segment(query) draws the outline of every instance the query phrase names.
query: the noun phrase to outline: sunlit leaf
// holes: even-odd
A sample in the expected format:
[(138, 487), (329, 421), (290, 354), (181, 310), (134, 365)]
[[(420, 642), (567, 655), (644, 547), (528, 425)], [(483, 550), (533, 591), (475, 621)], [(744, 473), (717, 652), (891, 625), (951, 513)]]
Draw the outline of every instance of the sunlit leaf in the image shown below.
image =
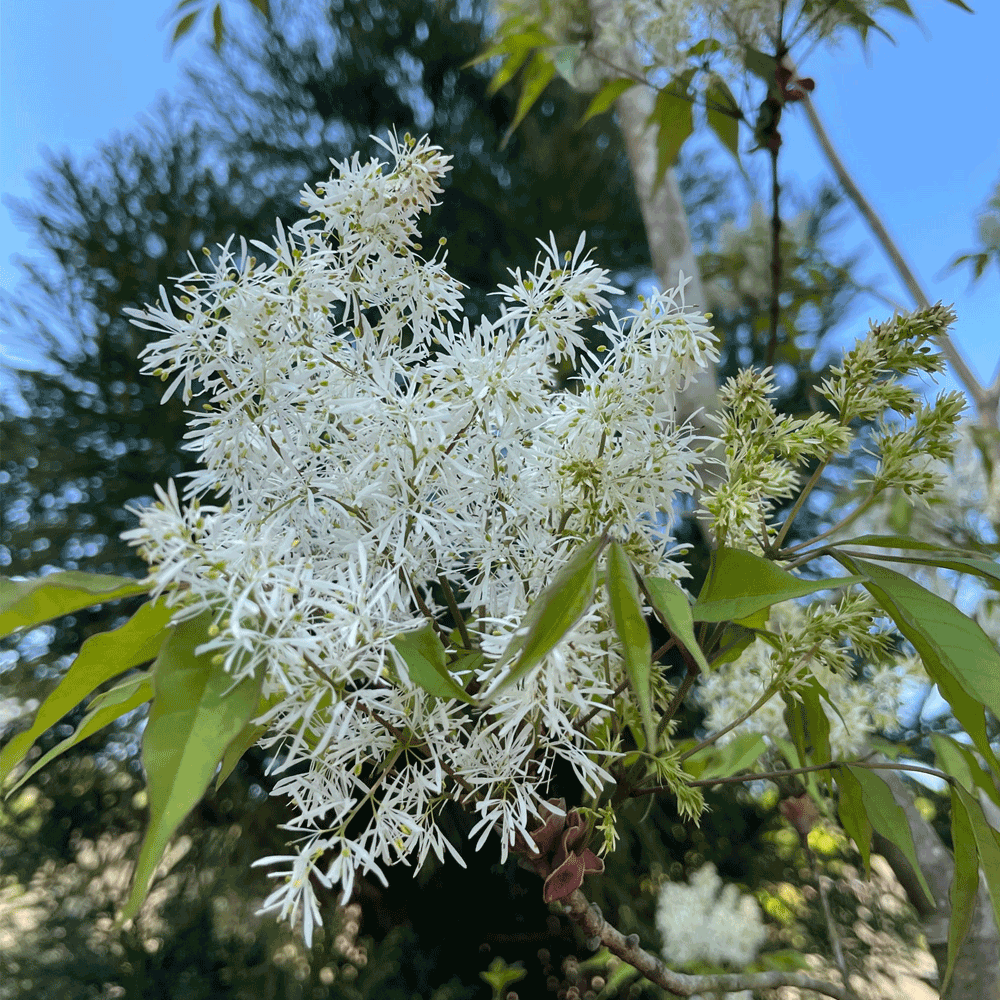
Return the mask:
[(511, 136), (549, 84), (555, 74), (555, 67), (550, 56), (547, 52), (540, 50), (535, 52), (524, 72), (521, 92), (514, 117), (505, 134), (501, 143), (501, 148), (505, 148)]
[(652, 697), (650, 679), (652, 650), (650, 633), (643, 614), (635, 574), (624, 549), (618, 541), (611, 541), (608, 552), (606, 576), (606, 585), (613, 624), (621, 642), (626, 672), (638, 705), (650, 752), (656, 752), (656, 729), (652, 712)]
[(20, 629), (28, 629), (83, 608), (144, 593), (150, 589), (152, 584), (125, 577), (95, 574), (79, 571), (64, 571), (22, 581), (0, 576), (0, 637), (5, 637)]
[(712, 73), (704, 93), (707, 111), (707, 122), (720, 141), (730, 152), (738, 162), (740, 162), (739, 139), (739, 123), (742, 117), (742, 113), (725, 80), (719, 76)]
[(870, 856), (873, 828), (865, 809), (863, 788), (851, 770), (845, 767), (837, 768), (836, 779), (839, 791), (838, 815), (845, 831), (855, 843), (862, 858), (867, 878), (870, 877)]
[(505, 86), (517, 73), (530, 55), (531, 49), (524, 48), (511, 53), (504, 61), (491, 79), (487, 87), (487, 95), (492, 96)]
[(990, 639), (978, 624), (963, 614), (949, 602), (902, 575), (879, 564), (839, 554), (840, 562), (866, 576), (865, 586), (880, 605), (893, 619), (900, 631), (915, 647), (933, 680), (938, 681), (940, 673), (946, 673), (957, 680), (967, 694), (990, 710), (995, 715), (1000, 716), (1000, 655)]
[(620, 96), (636, 85), (636, 81), (629, 78), (619, 78), (605, 83), (592, 99), (586, 111), (578, 123), (578, 128), (594, 117), (604, 113), (609, 110)]
[(160, 601), (143, 604), (129, 621), (113, 631), (96, 634), (86, 640), (63, 678), (38, 709), (32, 725), (28, 730), (13, 737), (0, 752), (0, 784), (23, 759), (38, 737), (61, 719), (103, 683), (156, 657), (167, 636), (166, 625), (173, 613)]
[(499, 41), (491, 45), (472, 59), (461, 65), (460, 69), (466, 69), (498, 56), (520, 51), (529, 52), (534, 48), (551, 46), (554, 40), (539, 30), (532, 29), (506, 36)]
[(155, 870), (177, 828), (205, 792), (230, 743), (240, 735), (259, 704), (264, 670), (234, 685), (233, 678), (216, 663), (212, 652), (195, 653), (196, 648), (207, 641), (214, 614), (209, 610), (174, 627), (162, 647), (153, 668), (154, 700), (143, 736), (142, 758), (146, 773), (149, 804), (148, 826), (137, 861), (131, 893), (119, 919), (128, 920), (137, 914), (148, 893)]
[(873, 828), (888, 840), (897, 846), (910, 864), (930, 903), (936, 905), (932, 892), (927, 885), (919, 865), (905, 811), (895, 800), (886, 782), (871, 769), (848, 764), (847, 768), (861, 786), (863, 807)]
[(1000, 563), (979, 553), (952, 549), (947, 549), (903, 535), (863, 535), (837, 544), (842, 547), (855, 545), (901, 550), (885, 556), (877, 556), (873, 553), (866, 553), (865, 558), (893, 561), (932, 566), (978, 576), (994, 588), (1000, 588)]
[(985, 876), (996, 923), (1000, 927), (1000, 837), (987, 821), (979, 802), (967, 791), (959, 785), (952, 785), (953, 791), (965, 807), (966, 814), (971, 826), (979, 856), (980, 868)]
[[(721, 745), (717, 743), (705, 747), (685, 759), (683, 763), (685, 770), (698, 780), (729, 777), (750, 769), (768, 747), (761, 734), (741, 733), (729, 742)], [(683, 750), (683, 746), (678, 745), (677, 750)]]
[(248, 723), (227, 747), (220, 764), (219, 772), (216, 776), (214, 784), (216, 789), (220, 788), (236, 767), (246, 752), (255, 746), (268, 729), (267, 725)]
[(674, 582), (663, 578), (648, 577), (643, 582), (655, 613), (670, 632), (692, 657), (703, 671), (709, 671), (709, 666), (694, 634), (691, 604), (684, 590)]
[(42, 768), (54, 759), (124, 715), (152, 698), (152, 686), (148, 673), (143, 673), (127, 679), (108, 691), (102, 693), (93, 699), (84, 717), (71, 735), (52, 748), (35, 762), (32, 766), (6, 794), (12, 794)]
[(954, 875), (950, 891), (951, 913), (948, 930), (947, 964), (943, 977), (940, 994), (946, 996), (958, 955), (971, 927), (979, 885), (979, 854), (972, 823), (962, 798), (956, 789), (951, 789), (951, 826), (954, 860)]
[(777, 603), (816, 592), (862, 582), (861, 576), (814, 580), (806, 580), (795, 576), (779, 567), (772, 561), (739, 549), (723, 547), (712, 553), (709, 572), (702, 590), (692, 608), (692, 616), (695, 621), (714, 622), (740, 620)]
[(983, 770), (971, 749), (951, 737), (937, 733), (932, 733), (931, 738), (935, 751), (938, 767), (945, 772), (958, 780), (963, 787), (972, 792), (981, 790), (1000, 808), (1000, 793), (997, 789), (992, 776)]
[(508, 676), (491, 693), (491, 697), (519, 679), (541, 662), (584, 615), (592, 605), (597, 584), (597, 559), (606, 543), (598, 537), (580, 548), (527, 610), (520, 628), (510, 642), (498, 668), (517, 658)]
[(815, 676), (810, 676), (808, 680), (797, 688), (796, 696), (786, 693), (782, 696), (785, 702), (784, 720), (791, 736), (805, 763), (825, 763), (833, 760), (829, 736), (830, 732), (829, 720), (823, 708), (822, 700), (830, 701), (825, 689)]
[(658, 158), (654, 186), (658, 187), (663, 181), (669, 168), (673, 165), (683, 144), (692, 133), (694, 127), (692, 98), (685, 87), (681, 88), (675, 82), (659, 91), (650, 121), (655, 121), (658, 128), (656, 141)]

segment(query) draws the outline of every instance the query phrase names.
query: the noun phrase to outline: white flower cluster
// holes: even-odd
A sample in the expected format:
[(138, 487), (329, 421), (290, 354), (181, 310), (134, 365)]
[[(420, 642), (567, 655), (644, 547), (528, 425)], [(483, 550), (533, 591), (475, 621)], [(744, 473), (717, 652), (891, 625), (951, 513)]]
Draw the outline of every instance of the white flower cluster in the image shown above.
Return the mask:
[[(871, 734), (897, 727), (900, 698), (908, 682), (926, 678), (922, 666), (917, 658), (892, 658), (884, 651), (885, 634), (868, 634), (873, 617), (870, 602), (850, 594), (837, 605), (814, 604), (804, 608), (792, 601), (773, 606), (768, 627), (780, 636), (780, 649), (757, 638), (738, 658), (701, 677), (692, 694), (706, 712), (705, 727), (714, 733), (745, 713), (778, 677), (798, 665), (804, 677), (815, 677), (825, 689), (836, 711), (829, 713), (831, 752), (835, 758), (849, 758), (867, 745)], [(743, 733), (758, 733), (769, 739), (774, 736), (790, 738), (784, 716), (784, 700), (776, 694), (751, 716), (718, 740), (727, 743)], [(851, 652), (857, 653), (866, 664), (863, 678), (855, 678), (850, 668)]]
[(668, 962), (681, 966), (694, 962), (743, 967), (754, 960), (767, 935), (760, 908), (752, 896), (742, 895), (736, 885), (723, 883), (712, 864), (708, 863), (691, 876), (689, 885), (667, 881), (660, 888), (657, 902), (656, 925), (662, 940), (662, 953)]
[[(609, 778), (589, 734), (613, 709), (611, 694), (624, 677), (608, 611), (601, 599), (538, 669), (497, 695), (486, 712), (460, 700), (433, 696), (412, 680), (393, 640), (432, 627), (445, 647), (451, 680), (473, 692), (486, 683), (533, 600), (578, 545), (610, 532), (645, 572), (675, 578), (687, 572), (674, 560), (669, 524), (674, 497), (699, 485), (692, 431), (672, 423), (675, 396), (716, 350), (706, 319), (685, 308), (679, 291), (656, 295), (630, 314), (595, 329), (611, 348), (589, 349), (584, 327), (617, 291), (583, 251), (583, 236), (572, 254), (545, 243), (533, 269), (500, 288), (501, 316), (474, 327), (459, 319), (460, 285), (446, 272), (444, 251), (422, 259), (415, 219), (434, 205), (449, 160), (428, 139), (382, 142), (396, 163), (344, 161), (330, 181), (302, 193), (309, 217), (279, 232), (274, 248), (256, 242), (269, 264), (221, 246), (212, 272), (182, 277), (178, 297), (132, 315), (137, 325), (165, 336), (145, 351), (146, 370), (204, 406), (192, 419), (187, 446), (201, 457), (181, 500), (172, 482), (127, 536), (148, 559), (155, 588), (184, 618), (210, 607), (217, 615), (208, 648), (235, 680), (261, 669), (281, 793), (295, 804), (296, 852), (276, 859), (282, 883), (264, 906), (303, 924), (307, 941), (320, 918), (311, 879), (350, 893), (355, 874), (456, 852), (436, 824), (443, 803), (455, 799), (480, 816), (472, 834), (477, 847), (497, 831), (502, 853), (537, 820), (556, 758), (567, 760), (585, 788), (598, 791)], [(567, 358), (582, 375), (560, 388), (554, 369)]]

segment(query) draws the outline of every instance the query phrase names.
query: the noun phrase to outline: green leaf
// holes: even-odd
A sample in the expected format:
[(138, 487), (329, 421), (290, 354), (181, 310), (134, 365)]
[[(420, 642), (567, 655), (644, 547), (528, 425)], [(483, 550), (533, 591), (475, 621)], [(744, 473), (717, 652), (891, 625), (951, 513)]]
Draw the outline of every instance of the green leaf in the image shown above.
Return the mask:
[(862, 858), (867, 877), (870, 877), (870, 854), (873, 828), (865, 809), (863, 788), (850, 769), (843, 767), (837, 770), (836, 779), (839, 791), (838, 815), (845, 831), (854, 841)]
[(970, 748), (951, 737), (932, 732), (931, 737), (936, 755), (938, 767), (956, 779), (965, 788), (970, 791), (981, 789), (996, 805), (1000, 806), (1000, 791), (998, 791), (991, 775), (984, 771)]
[(978, 553), (952, 549), (947, 549), (903, 535), (864, 535), (837, 544), (845, 547), (852, 544), (874, 547), (908, 550), (924, 554), (905, 554), (893, 553), (882, 557), (868, 552), (864, 558), (902, 562), (939, 567), (966, 574), (976, 575), (995, 588), (1000, 588), (1000, 563)]
[(980, 867), (985, 876), (997, 926), (1000, 926), (1000, 843), (997, 833), (989, 824), (978, 801), (967, 791), (959, 785), (952, 785), (953, 794), (960, 799), (965, 808), (978, 850)]
[(826, 763), (833, 760), (829, 737), (830, 729), (829, 720), (822, 706), (822, 700), (830, 701), (828, 693), (815, 676), (810, 676), (807, 682), (796, 690), (796, 697), (787, 692), (782, 694), (785, 705), (784, 718), (790, 734), (804, 763)]
[(650, 676), (652, 652), (650, 633), (643, 614), (635, 574), (624, 549), (618, 541), (611, 541), (607, 558), (606, 585), (613, 624), (622, 644), (626, 672), (637, 701), (646, 736), (646, 744), (652, 754), (656, 749), (656, 728), (653, 718)]
[(892, 501), (887, 519), (888, 524), (894, 532), (902, 534), (909, 531), (915, 507), (913, 502), (900, 490), (895, 496)]
[(173, 612), (160, 601), (143, 604), (129, 621), (116, 630), (91, 636), (82, 646), (79, 653), (60, 682), (41, 705), (30, 728), (12, 738), (0, 752), (0, 785), (23, 759), (37, 738), (79, 704), (100, 685), (124, 672), (156, 657), (167, 635), (166, 625)]
[(722, 43), (715, 39), (708, 38), (701, 40), (694, 44), (688, 49), (687, 54), (700, 57), (706, 54), (721, 51)]
[(852, 0), (834, 0), (834, 8), (847, 15), (853, 21), (853, 26), (860, 31), (862, 38), (866, 38), (868, 29), (873, 28), (883, 34), (889, 41), (894, 42), (892, 36), (866, 13)]
[(586, 111), (576, 127), (580, 127), (592, 118), (608, 111), (619, 97), (635, 85), (637, 81), (627, 78), (619, 78), (605, 83), (592, 99)]
[(654, 188), (658, 188), (663, 181), (667, 171), (674, 163), (683, 144), (692, 133), (694, 128), (693, 111), (693, 100), (685, 84), (679, 87), (675, 82), (659, 91), (650, 120), (658, 123), (657, 142), (658, 159)]
[(144, 593), (150, 589), (152, 584), (125, 577), (95, 574), (79, 571), (66, 571), (22, 581), (0, 576), (0, 637), (5, 637), (20, 629), (27, 629), (87, 607)]
[(643, 580), (643, 584), (653, 609), (663, 624), (692, 657), (703, 671), (708, 672), (709, 665), (694, 634), (691, 604), (685, 591), (674, 582), (663, 578), (650, 577)]
[(111, 689), (96, 696), (88, 707), (87, 713), (78, 725), (74, 733), (52, 748), (37, 761), (6, 794), (10, 795), (31, 778), (35, 773), (55, 758), (145, 702), (152, 698), (152, 686), (148, 672), (127, 679)]
[(517, 49), (507, 57), (491, 79), (487, 87), (487, 95), (491, 96), (496, 93), (512, 79), (520, 69), (530, 54), (530, 49)]
[(270, 20), (270, 7), (269, 0), (250, 0), (254, 7), (263, 15), (266, 20)]
[(768, 747), (760, 734), (742, 733), (726, 744), (712, 744), (703, 748), (683, 761), (683, 766), (695, 779), (706, 780), (714, 778), (725, 778), (750, 769)]
[(975, 11), (961, 0), (949, 0), (947, 1), (969, 13), (975, 13)]
[(246, 752), (257, 744), (260, 739), (267, 731), (269, 727), (264, 725), (249, 723), (230, 744), (223, 756), (214, 784), (215, 788), (219, 789), (234, 770)]
[(947, 601), (899, 573), (878, 564), (833, 553), (845, 565), (851, 565), (866, 576), (865, 586), (880, 605), (893, 619), (900, 631), (915, 647), (931, 677), (937, 682), (943, 673), (955, 678), (967, 694), (990, 710), (996, 716), (1000, 716), (1000, 655), (982, 628)]
[(471, 704), (473, 700), (451, 676), (448, 667), (446, 650), (433, 627), (428, 624), (417, 630), (400, 634), (393, 638), (391, 645), (405, 665), (411, 681), (435, 697), (457, 699)]
[(862, 802), (868, 818), (874, 829), (900, 849), (912, 867), (925, 894), (932, 905), (936, 905), (933, 895), (925, 881), (916, 856), (912, 836), (904, 810), (896, 802), (886, 782), (870, 769), (847, 764), (847, 768), (861, 786)]
[(132, 889), (119, 921), (135, 917), (144, 902), (156, 869), (174, 832), (208, 787), (229, 745), (240, 735), (259, 704), (264, 670), (233, 685), (233, 678), (217, 664), (211, 651), (196, 655), (195, 649), (206, 641), (215, 615), (209, 610), (172, 628), (153, 667), (154, 700), (144, 733), (142, 755), (147, 777), (149, 804), (148, 828), (137, 861)]
[(555, 67), (550, 56), (547, 52), (540, 50), (535, 52), (524, 72), (521, 91), (515, 115), (502, 140), (501, 149), (505, 148), (511, 136), (548, 85), (555, 74)]
[(739, 623), (734, 622), (726, 625), (711, 652), (710, 668), (716, 668), (720, 666), (737, 660), (758, 636), (757, 632)]
[[(770, 738), (786, 759), (790, 768), (797, 769), (807, 766), (807, 760), (795, 743), (782, 737), (772, 734)], [(818, 783), (815, 772), (807, 772), (798, 776), (800, 781), (805, 785), (806, 791), (815, 802), (821, 814), (826, 811), (826, 803)]]
[(221, 4), (217, 3), (213, 11), (213, 49), (217, 54), (221, 50), (224, 34), (224, 25)]
[(491, 693), (491, 697), (519, 679), (540, 663), (584, 615), (592, 605), (597, 584), (597, 560), (605, 544), (604, 538), (597, 538), (579, 548), (573, 556), (526, 612), (521, 627), (512, 639), (497, 668), (501, 668), (517, 656), (516, 661), (509, 674)]
[(701, 592), (692, 608), (692, 616), (695, 621), (719, 622), (745, 619), (756, 612), (780, 602), (813, 593), (820, 590), (837, 588), (864, 581), (862, 576), (815, 580), (801, 579), (782, 569), (772, 561), (739, 549), (722, 547), (712, 553), (709, 572)]
[(504, 55), (521, 51), (528, 53), (534, 48), (551, 46), (554, 40), (536, 28), (506, 36), (461, 66), (460, 69), (467, 69), (500, 55)]
[(724, 78), (712, 73), (704, 93), (707, 111), (708, 124), (723, 145), (729, 150), (736, 160), (740, 163), (739, 138), (739, 121), (744, 117)]
[(900, 13), (915, 20), (915, 15), (907, 0), (883, 0), (885, 6), (896, 10)]
[(951, 787), (951, 825), (954, 859), (954, 875), (950, 891), (951, 913), (948, 929), (947, 963), (939, 995), (946, 996), (957, 958), (972, 923), (979, 883), (979, 854), (972, 822), (958, 789)]
[(776, 76), (777, 62), (774, 57), (761, 52), (749, 46), (744, 46), (744, 64), (747, 70), (762, 80), (770, 87), (776, 86)]
[(201, 13), (201, 9), (199, 8), (181, 19), (177, 25), (171, 40), (171, 47), (175, 46), (182, 37), (190, 31), (195, 21)]
[(583, 43), (570, 43), (551, 47), (550, 51), (553, 64), (559, 76), (572, 86), (575, 86), (576, 70), (583, 53)]
[(520, 966), (509, 966), (503, 959), (498, 957), (491, 962), (488, 971), (481, 971), (479, 975), (493, 990), (494, 1000), (498, 1000), (507, 996), (511, 985), (522, 979), (526, 974), (526, 970)]

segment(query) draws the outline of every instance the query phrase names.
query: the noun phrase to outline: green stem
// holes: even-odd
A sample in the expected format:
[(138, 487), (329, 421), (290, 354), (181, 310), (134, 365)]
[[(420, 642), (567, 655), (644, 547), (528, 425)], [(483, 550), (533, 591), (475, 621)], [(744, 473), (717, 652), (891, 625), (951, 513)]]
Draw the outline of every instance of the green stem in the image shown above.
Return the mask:
[(821, 461), (803, 488), (781, 527), (778, 534), (769, 547), (769, 552), (777, 552), (785, 538), (795, 518), (799, 512), (808, 496), (812, 491), (829, 462), (829, 457)]
[(862, 503), (852, 512), (825, 531), (806, 541), (777, 552), (780, 557), (786, 558), (836, 533), (854, 521), (874, 504), (878, 494), (874, 494)]

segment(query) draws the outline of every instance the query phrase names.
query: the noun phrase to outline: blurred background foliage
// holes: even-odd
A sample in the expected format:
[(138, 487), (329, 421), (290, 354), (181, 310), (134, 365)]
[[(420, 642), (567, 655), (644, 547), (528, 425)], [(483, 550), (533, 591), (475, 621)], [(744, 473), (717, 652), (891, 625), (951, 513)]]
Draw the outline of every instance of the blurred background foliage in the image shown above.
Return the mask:
[[(633, 298), (653, 280), (642, 223), (619, 133), (607, 115), (576, 129), (588, 99), (564, 86), (552, 86), (503, 151), (499, 147), (517, 101), (512, 87), (488, 94), (489, 66), (461, 69), (485, 44), (484, 9), (479, 2), (335, 0), (310, 4), (274, 3), (271, 24), (233, 25), (218, 55), (206, 43), (192, 64), (184, 92), (160, 103), (129, 133), (98, 146), (83, 163), (53, 154), (35, 182), (35, 198), (11, 207), (41, 248), (15, 296), (3, 302), (4, 324), (42, 359), (39, 370), (18, 372), (15, 393), (0, 402), (0, 572), (28, 576), (53, 567), (143, 576), (144, 566), (117, 536), (134, 521), (125, 506), (149, 501), (153, 487), (191, 467), (182, 445), (186, 418), (178, 400), (160, 406), (161, 384), (138, 373), (145, 333), (129, 324), (122, 310), (151, 302), (202, 253), (234, 233), (269, 242), (276, 218), (298, 218), (298, 188), (329, 175), (329, 159), (380, 154), (370, 134), (426, 132), (454, 158), (442, 204), (423, 225), (426, 237), (447, 236), (451, 272), (467, 286), (470, 319), (497, 309), (486, 294), (507, 278), (506, 266), (528, 266), (551, 229), (560, 247), (572, 247), (583, 228), (594, 257)], [(389, 890), (362, 880), (355, 911), (323, 895), (326, 926), (309, 954), (286, 925), (252, 915), (270, 888), (253, 859), (283, 852), (282, 801), (268, 797), (267, 759), (257, 750), (188, 819), (149, 907), (131, 929), (115, 932), (112, 917), (125, 896), (144, 805), (138, 749), (143, 710), (59, 759), (0, 806), (0, 998), (275, 998), (364, 997), (448, 1000), (492, 995), (481, 975), (495, 958), (525, 963), (522, 997), (567, 988), (582, 944), (542, 905), (537, 877), (496, 861), (495, 843), (469, 857), (470, 869), (432, 863), (416, 874), (398, 869)], [(800, 848), (781, 841), (790, 828), (775, 810), (747, 797), (713, 795), (700, 828), (680, 821), (668, 801), (632, 803), (622, 811), (622, 842), (592, 890), (603, 907), (652, 949), (658, 946), (653, 921), (656, 880), (683, 878), (708, 861), (765, 899), (771, 885), (808, 883)], [(720, 378), (764, 360), (768, 302), (767, 227), (759, 208), (747, 213), (754, 191), (704, 150), (680, 161), (680, 179), (722, 349)], [(839, 202), (834, 190), (794, 191), (784, 241), (783, 323), (775, 356), (781, 408), (800, 415), (817, 405), (809, 389), (821, 373), (824, 340), (862, 287), (855, 276), (858, 259), (833, 249)], [(122, 602), (62, 619), (0, 648), (0, 730), (18, 731), (87, 636), (118, 625), (134, 607)], [(786, 904), (771, 949), (829, 952), (824, 928)], [(75, 713), (39, 743), (43, 753), (75, 728)], [(682, 732), (694, 732), (701, 717), (690, 708)], [(700, 545), (692, 525), (681, 523), (680, 536)], [(840, 842), (829, 858), (846, 864), (847, 846)], [(454, 815), (455, 837), (464, 837), (465, 816)]]

